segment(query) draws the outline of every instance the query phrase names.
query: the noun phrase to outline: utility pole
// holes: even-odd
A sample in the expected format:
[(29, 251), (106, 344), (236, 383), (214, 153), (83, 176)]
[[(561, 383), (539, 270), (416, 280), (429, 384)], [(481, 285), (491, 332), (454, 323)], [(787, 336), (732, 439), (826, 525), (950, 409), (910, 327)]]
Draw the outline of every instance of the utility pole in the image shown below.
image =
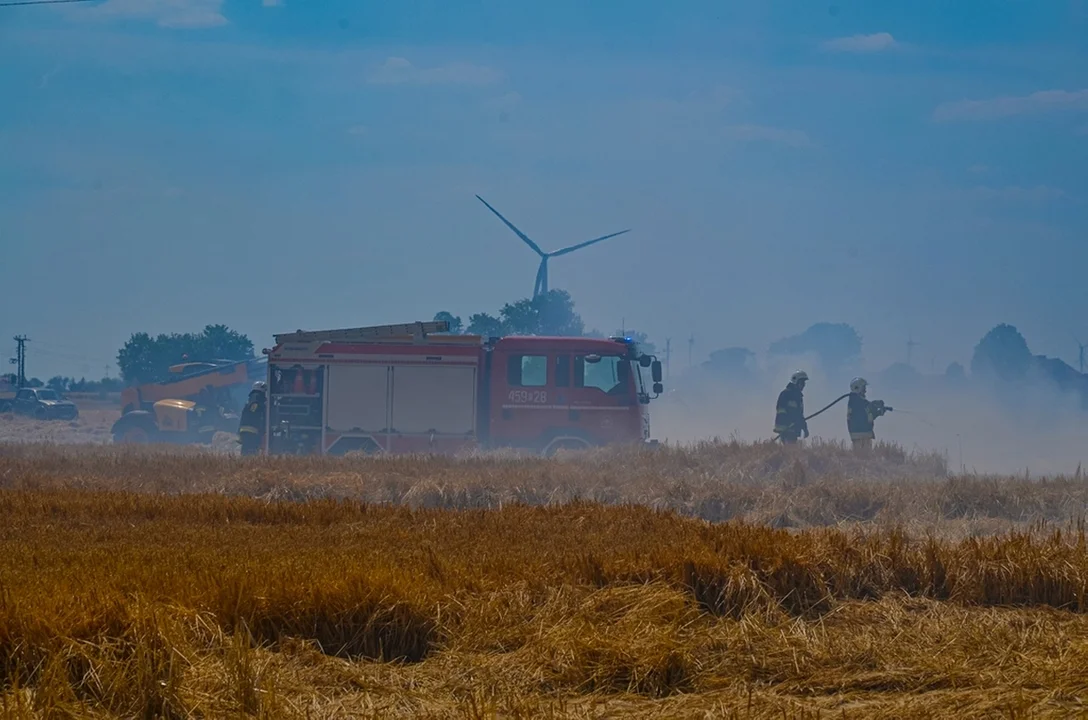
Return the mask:
[(695, 338), (693, 333), (688, 340), (688, 346), (689, 354), (688, 352), (689, 366), (689, 370), (693, 365), (693, 347), (695, 343)]
[(1085, 351), (1086, 345), (1078, 340), (1079, 352), (1079, 372), (1083, 375), (1085, 368)]
[(911, 335), (907, 342), (907, 365), (910, 366), (912, 365), (912, 356), (913, 350), (918, 344), (913, 339)]
[(20, 335), (13, 338), (17, 344), (17, 356), (14, 362), (17, 366), (17, 388), (23, 388), (26, 383), (25, 371), (26, 355), (26, 344), (30, 339), (24, 335)]
[(665, 360), (664, 364), (665, 366), (665, 375), (667, 381), (670, 376), (670, 369), (671, 347), (671, 338), (666, 338), (665, 355)]

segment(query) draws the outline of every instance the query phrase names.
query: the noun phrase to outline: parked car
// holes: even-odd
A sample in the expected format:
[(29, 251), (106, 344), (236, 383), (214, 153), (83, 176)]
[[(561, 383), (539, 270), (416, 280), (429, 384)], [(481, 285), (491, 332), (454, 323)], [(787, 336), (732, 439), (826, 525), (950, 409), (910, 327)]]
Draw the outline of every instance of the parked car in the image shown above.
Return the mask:
[(50, 388), (23, 388), (18, 391), (13, 402), (13, 409), (16, 414), (28, 416), (41, 420), (75, 420), (78, 416), (78, 409), (74, 403), (64, 399), (54, 390)]

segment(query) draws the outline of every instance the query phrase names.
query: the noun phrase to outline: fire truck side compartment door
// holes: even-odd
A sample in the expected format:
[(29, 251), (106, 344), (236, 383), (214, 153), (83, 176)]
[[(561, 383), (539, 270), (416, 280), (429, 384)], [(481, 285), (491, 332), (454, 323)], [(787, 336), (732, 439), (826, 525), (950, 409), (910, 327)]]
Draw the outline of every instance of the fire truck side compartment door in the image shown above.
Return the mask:
[(475, 431), (476, 419), (476, 367), (441, 365), (409, 366), (393, 367), (392, 430), (401, 433), (424, 433), (432, 431), (443, 434), (469, 435)]
[(386, 365), (365, 365), (345, 366), (331, 365), (329, 369), (327, 390), (328, 408), (327, 426), (331, 431), (340, 432), (362, 431), (377, 432), (387, 428), (388, 418), (387, 410), (389, 369)]

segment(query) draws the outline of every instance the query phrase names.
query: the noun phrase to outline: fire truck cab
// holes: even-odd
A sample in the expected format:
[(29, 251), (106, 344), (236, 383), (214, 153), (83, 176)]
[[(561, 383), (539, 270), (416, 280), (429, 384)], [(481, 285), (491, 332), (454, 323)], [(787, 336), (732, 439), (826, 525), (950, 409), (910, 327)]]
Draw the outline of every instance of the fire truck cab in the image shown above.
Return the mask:
[(278, 335), (268, 354), (268, 407), (264, 449), (271, 454), (452, 453), (473, 448), (517, 448), (551, 455), (558, 450), (627, 443), (650, 443), (649, 403), (662, 392), (660, 363), (628, 338), (609, 338), (512, 336), (499, 338), (447, 334), (448, 323), (434, 322)]

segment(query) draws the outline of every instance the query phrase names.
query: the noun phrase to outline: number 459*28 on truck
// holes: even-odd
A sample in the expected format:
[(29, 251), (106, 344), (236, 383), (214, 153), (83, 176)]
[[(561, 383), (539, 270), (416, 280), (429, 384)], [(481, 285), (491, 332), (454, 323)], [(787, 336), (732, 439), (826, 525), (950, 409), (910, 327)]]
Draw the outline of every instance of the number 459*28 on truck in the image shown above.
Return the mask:
[(517, 448), (550, 455), (559, 450), (618, 444), (651, 444), (648, 404), (662, 393), (660, 362), (628, 338), (607, 338), (515, 336), (498, 338), (446, 334), (448, 323), (433, 322), (277, 335), (275, 347), (264, 351), (268, 358), (268, 398), (264, 449), (268, 454), (425, 453), (450, 454), (473, 448)]

